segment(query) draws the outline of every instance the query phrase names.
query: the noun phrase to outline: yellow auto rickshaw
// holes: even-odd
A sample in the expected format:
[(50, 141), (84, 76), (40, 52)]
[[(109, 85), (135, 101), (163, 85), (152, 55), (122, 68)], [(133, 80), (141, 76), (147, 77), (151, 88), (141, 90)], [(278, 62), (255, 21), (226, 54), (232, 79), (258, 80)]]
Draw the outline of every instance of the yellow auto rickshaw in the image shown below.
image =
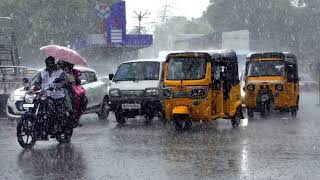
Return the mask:
[(296, 57), (293, 53), (283, 52), (267, 52), (265, 53), (257, 53), (251, 54), (246, 63), (245, 82), (245, 89), (246, 95), (245, 100), (248, 116), (253, 117), (255, 112), (260, 112), (262, 117), (267, 116), (272, 110), (289, 111), (293, 117), (296, 117), (299, 106), (299, 83), (297, 61)]
[(219, 118), (230, 119), (233, 126), (239, 126), (241, 118), (243, 117), (240, 98), (240, 84), (238, 72), (238, 65), (236, 53), (232, 51), (223, 50), (225, 51), (195, 52), (186, 52), (169, 54), (166, 59), (164, 82), (164, 88), (165, 120), (174, 122), (176, 130), (181, 130), (190, 128), (193, 122), (211, 121)]

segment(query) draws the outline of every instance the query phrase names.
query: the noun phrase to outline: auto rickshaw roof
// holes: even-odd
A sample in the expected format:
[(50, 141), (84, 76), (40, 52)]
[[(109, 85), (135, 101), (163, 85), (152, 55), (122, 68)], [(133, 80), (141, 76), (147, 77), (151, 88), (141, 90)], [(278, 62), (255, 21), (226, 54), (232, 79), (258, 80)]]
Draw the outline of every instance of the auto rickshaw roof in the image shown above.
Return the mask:
[(198, 56), (210, 56), (210, 60), (214, 62), (233, 62), (237, 63), (237, 56), (235, 51), (231, 50), (212, 50), (208, 51), (193, 51), (187, 52), (172, 53), (167, 56), (166, 60), (168, 63), (169, 58), (172, 57), (191, 56), (197, 57)]
[(278, 58), (280, 60), (284, 60), (285, 62), (292, 63), (297, 63), (297, 60), (295, 54), (294, 54), (290, 52), (262, 52), (260, 53), (255, 53), (251, 54), (249, 58), (248, 59), (249, 61), (259, 58)]

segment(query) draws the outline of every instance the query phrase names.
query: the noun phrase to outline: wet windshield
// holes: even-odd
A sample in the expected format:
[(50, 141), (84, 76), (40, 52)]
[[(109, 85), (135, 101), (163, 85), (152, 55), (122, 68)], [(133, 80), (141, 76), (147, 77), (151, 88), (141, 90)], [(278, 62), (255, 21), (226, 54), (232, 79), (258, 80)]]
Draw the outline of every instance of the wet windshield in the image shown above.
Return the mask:
[(206, 68), (206, 61), (205, 59), (193, 58), (178, 58), (174, 59), (171, 59), (169, 62), (167, 79), (170, 80), (196, 80), (203, 79), (205, 78)]
[(131, 62), (129, 63), (124, 63), (120, 65), (114, 78), (114, 81), (130, 81), (149, 80), (159, 80), (159, 76), (160, 64), (159, 62)]
[(251, 76), (255, 77), (260, 76), (285, 76), (285, 65), (283, 61), (253, 61), (248, 64), (248, 69), (247, 76)]

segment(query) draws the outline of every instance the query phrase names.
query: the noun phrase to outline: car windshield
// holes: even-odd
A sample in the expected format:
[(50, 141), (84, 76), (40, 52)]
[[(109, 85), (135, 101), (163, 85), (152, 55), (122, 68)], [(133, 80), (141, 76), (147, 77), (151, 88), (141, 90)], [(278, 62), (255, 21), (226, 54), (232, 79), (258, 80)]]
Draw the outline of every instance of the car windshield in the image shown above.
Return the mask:
[(253, 61), (248, 64), (248, 69), (247, 76), (255, 77), (262, 76), (285, 76), (285, 65), (283, 61)]
[(196, 80), (203, 79), (205, 78), (206, 68), (206, 60), (202, 58), (171, 58), (169, 62), (167, 78), (169, 80)]
[(120, 65), (115, 75), (114, 80), (115, 81), (130, 81), (149, 80), (159, 80), (160, 63), (158, 62), (130, 62), (128, 63), (124, 63)]

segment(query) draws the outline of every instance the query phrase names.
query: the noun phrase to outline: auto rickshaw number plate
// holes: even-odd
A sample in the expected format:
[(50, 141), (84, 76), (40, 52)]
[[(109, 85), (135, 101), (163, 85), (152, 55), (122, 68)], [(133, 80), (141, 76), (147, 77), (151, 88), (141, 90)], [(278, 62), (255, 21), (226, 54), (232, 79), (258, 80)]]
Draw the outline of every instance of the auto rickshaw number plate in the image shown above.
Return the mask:
[(141, 109), (141, 104), (122, 104), (122, 109)]
[(263, 94), (265, 95), (261, 95), (261, 101), (264, 102), (269, 100), (269, 95), (267, 94)]

